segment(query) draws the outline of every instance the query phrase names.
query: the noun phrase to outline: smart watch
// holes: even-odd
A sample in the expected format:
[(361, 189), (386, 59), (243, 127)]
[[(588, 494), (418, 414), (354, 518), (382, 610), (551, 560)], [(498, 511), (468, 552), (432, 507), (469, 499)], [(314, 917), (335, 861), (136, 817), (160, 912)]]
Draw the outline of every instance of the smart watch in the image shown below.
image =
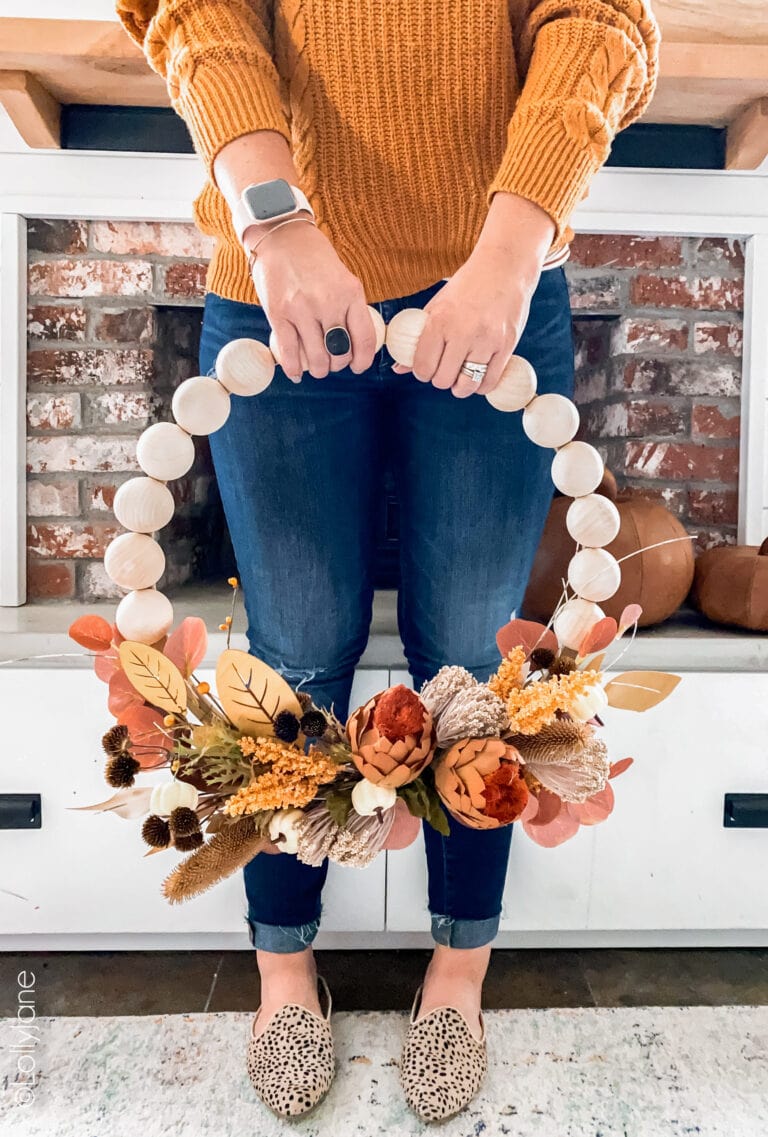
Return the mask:
[(298, 187), (290, 185), (285, 179), (279, 179), (248, 185), (242, 192), (238, 203), (233, 213), (233, 225), (239, 241), (243, 242), (245, 232), (250, 228), (256, 226), (267, 226), (273, 221), (285, 219), (296, 213), (307, 212), (314, 218), (314, 212), (306, 196)]

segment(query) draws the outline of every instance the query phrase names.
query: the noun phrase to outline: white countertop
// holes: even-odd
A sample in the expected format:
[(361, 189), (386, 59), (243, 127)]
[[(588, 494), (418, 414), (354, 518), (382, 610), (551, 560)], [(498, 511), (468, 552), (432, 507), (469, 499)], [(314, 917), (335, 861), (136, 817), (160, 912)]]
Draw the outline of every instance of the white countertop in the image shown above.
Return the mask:
[[(641, 630), (620, 661), (621, 669), (642, 668), (676, 671), (768, 671), (768, 635), (715, 626), (692, 610), (683, 610), (673, 619), (655, 628)], [(19, 666), (91, 667), (91, 655), (83, 652), (66, 634), (71, 623), (83, 613), (99, 613), (111, 621), (114, 617), (116, 601), (86, 603), (57, 601), (33, 603), (14, 608), (0, 608), (0, 661), (45, 654), (57, 657), (23, 662)], [(230, 610), (231, 592), (229, 585), (216, 583), (186, 587), (172, 595), (176, 616), (175, 625), (186, 615), (202, 616), (209, 630), (209, 652), (203, 666), (212, 666), (225, 645), (226, 635), (217, 629)], [(396, 625), (396, 594), (393, 590), (376, 592), (369, 642), (359, 666), (366, 668), (403, 668), (407, 667)], [(232, 646), (246, 648), (244, 609), (239, 600), (235, 615)]]

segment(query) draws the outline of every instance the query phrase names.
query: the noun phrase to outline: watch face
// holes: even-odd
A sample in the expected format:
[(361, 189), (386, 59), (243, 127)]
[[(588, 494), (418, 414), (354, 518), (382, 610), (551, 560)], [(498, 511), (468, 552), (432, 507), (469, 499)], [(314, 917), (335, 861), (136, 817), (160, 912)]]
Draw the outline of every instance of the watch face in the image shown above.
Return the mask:
[(276, 179), (271, 181), (248, 187), (244, 193), (244, 200), (255, 221), (266, 221), (293, 212), (297, 206), (290, 185), (283, 179)]

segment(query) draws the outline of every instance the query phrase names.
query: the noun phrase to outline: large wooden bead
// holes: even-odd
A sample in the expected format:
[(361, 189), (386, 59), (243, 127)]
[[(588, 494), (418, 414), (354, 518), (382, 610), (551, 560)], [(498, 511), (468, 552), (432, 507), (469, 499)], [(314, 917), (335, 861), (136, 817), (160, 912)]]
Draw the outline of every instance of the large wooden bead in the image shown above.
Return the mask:
[[(277, 364), (282, 367), (282, 363), (279, 350), (276, 333), (272, 331), (269, 338), (269, 349)], [(302, 346), (300, 344), (300, 364), (303, 373), (309, 370), (309, 363)]]
[(217, 357), (215, 367), (216, 375), (219, 381), (230, 393), (242, 396), (251, 396), (259, 394), (265, 390), (273, 380), (275, 368), (275, 358), (273, 353), (266, 345), (255, 339), (240, 338), (231, 341), (222, 348)]
[(205, 376), (196, 376), (187, 379), (175, 390), (172, 400), (172, 412), (177, 423), (190, 434), (201, 435), (208, 435), (220, 429), (226, 421), (230, 412), (230, 396), (228, 390), (216, 379)]
[(542, 447), (558, 448), (570, 441), (576, 434), (579, 424), (579, 413), (573, 402), (565, 396), (555, 393), (546, 393), (533, 398), (524, 409), (522, 421), (524, 432), (533, 442)]
[(376, 339), (376, 351), (378, 352), (384, 344), (386, 339), (386, 324), (380, 312), (374, 307), (369, 305), (368, 308), (374, 327)]
[(596, 603), (577, 597), (569, 600), (565, 603), (555, 617), (553, 623), (553, 630), (559, 642), (562, 647), (577, 650), (581, 644), (588, 631), (605, 615)]
[(165, 555), (159, 544), (146, 534), (138, 532), (128, 532), (119, 535), (110, 542), (105, 551), (104, 560), (105, 571), (112, 581), (123, 588), (136, 590), (148, 588), (156, 584), (165, 570)]
[(164, 527), (172, 518), (174, 511), (174, 499), (169, 489), (164, 483), (149, 477), (137, 477), (128, 480), (120, 485), (114, 497), (113, 510), (117, 521), (127, 529), (135, 532), (149, 534)]
[(579, 544), (588, 548), (595, 548), (609, 545), (618, 535), (621, 525), (621, 516), (615, 503), (603, 494), (592, 493), (575, 499), (568, 508), (566, 516), (566, 525), (569, 535)]
[(412, 368), (417, 345), (427, 320), (427, 313), (422, 309), (410, 308), (402, 310), (393, 317), (386, 329), (386, 345), (393, 359), (401, 365)]
[(153, 588), (148, 588), (129, 592), (120, 602), (115, 612), (115, 623), (122, 636), (126, 639), (133, 640), (146, 644), (153, 644), (168, 631), (173, 621), (173, 609), (171, 603), (165, 595)]
[(576, 553), (571, 559), (568, 569), (568, 581), (576, 595), (588, 601), (599, 602), (607, 600), (617, 592), (621, 583), (621, 572), (619, 563), (613, 555), (602, 548), (585, 548)]
[(600, 483), (603, 475), (603, 461), (598, 451), (588, 443), (580, 441), (571, 441), (558, 450), (553, 459), (551, 471), (553, 483), (560, 492), (571, 497), (579, 497), (593, 492)]
[(192, 466), (195, 456), (194, 444), (190, 435), (175, 423), (161, 422), (152, 425), (145, 429), (137, 441), (136, 454), (140, 468), (149, 476), (160, 481), (169, 481), (183, 476)]
[(514, 412), (522, 410), (534, 398), (537, 387), (537, 379), (535, 371), (529, 362), (520, 356), (512, 355), (508, 361), (497, 385), (486, 397), (490, 405), (501, 412)]

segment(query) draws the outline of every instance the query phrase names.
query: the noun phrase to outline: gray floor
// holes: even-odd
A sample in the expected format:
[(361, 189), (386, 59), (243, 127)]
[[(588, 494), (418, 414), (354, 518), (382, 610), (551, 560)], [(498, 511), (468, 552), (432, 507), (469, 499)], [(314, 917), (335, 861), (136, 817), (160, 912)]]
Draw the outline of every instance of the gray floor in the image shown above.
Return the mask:
[[(724, 1005), (768, 1005), (768, 949), (666, 949), (516, 950), (496, 949), (484, 990), (487, 1009), (520, 1008)], [(0, 1016), (15, 1015), (16, 977), (20, 969), (31, 969), (36, 974), (37, 1012), (41, 1015), (127, 1015), (254, 1010), (259, 1000), (258, 977), (252, 952), (114, 952), (0, 953)], [(318, 965), (328, 980), (337, 1010), (408, 1010), (429, 956), (428, 951), (318, 951)]]

